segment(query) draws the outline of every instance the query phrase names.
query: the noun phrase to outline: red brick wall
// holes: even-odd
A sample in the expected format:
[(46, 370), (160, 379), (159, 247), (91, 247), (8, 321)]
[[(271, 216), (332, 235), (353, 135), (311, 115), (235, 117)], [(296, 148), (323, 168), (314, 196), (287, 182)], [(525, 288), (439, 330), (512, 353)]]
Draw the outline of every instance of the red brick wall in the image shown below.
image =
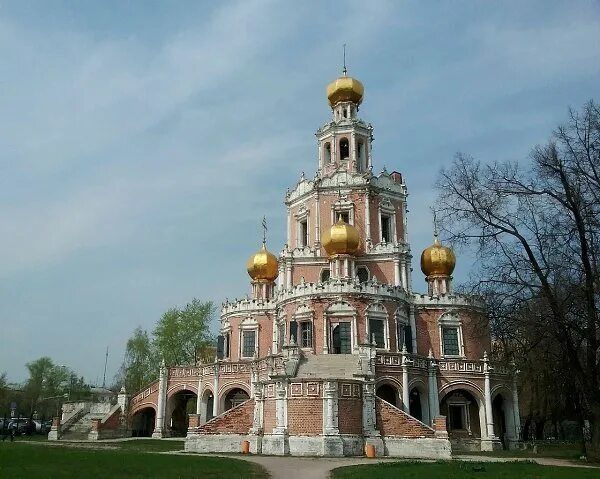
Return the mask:
[[(491, 351), (491, 346), (489, 330), (485, 323), (482, 315), (469, 310), (458, 311), (458, 314), (462, 321), (462, 331), (465, 357), (472, 360), (481, 359), (484, 351)], [(419, 354), (427, 355), (431, 347), (435, 358), (440, 358), (440, 339), (439, 324), (438, 320), (445, 311), (440, 309), (423, 309), (416, 312), (417, 344), (417, 350)]]
[(276, 406), (275, 399), (265, 399), (263, 406), (263, 412), (264, 422), (263, 429), (265, 433), (271, 433), (276, 426)]
[(421, 423), (404, 412), (388, 403), (376, 397), (376, 425), (381, 434), (385, 436), (410, 437), (434, 437), (434, 431), (430, 428)]
[(202, 434), (247, 434), (251, 428), (253, 423), (254, 404), (254, 400), (251, 399), (217, 417), (201, 426), (197, 431)]
[(291, 435), (318, 435), (322, 433), (323, 427), (323, 404), (322, 399), (317, 397), (313, 398), (301, 397), (303, 398), (288, 398), (288, 430)]
[(353, 399), (339, 398), (338, 401), (338, 427), (341, 434), (362, 434), (362, 400), (354, 398)]

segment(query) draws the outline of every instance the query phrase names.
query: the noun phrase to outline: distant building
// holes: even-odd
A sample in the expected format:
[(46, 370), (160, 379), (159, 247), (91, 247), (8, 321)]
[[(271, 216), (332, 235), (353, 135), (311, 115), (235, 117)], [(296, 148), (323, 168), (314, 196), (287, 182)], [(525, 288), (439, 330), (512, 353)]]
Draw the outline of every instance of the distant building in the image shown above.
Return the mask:
[[(407, 186), (399, 172), (373, 174), (373, 127), (357, 116), (363, 97), (363, 84), (345, 73), (326, 88), (333, 115), (317, 132), (317, 172), (311, 179), (303, 177), (284, 197), (287, 211), (287, 242), (278, 258), (267, 250), (265, 240), (258, 252), (249, 259), (247, 267), (251, 280), (251, 297), (223, 304), (216, 363), (189, 367), (161, 368), (160, 379), (132, 398), (130, 416), (134, 433), (158, 436), (187, 435), (186, 448), (191, 451), (239, 451), (241, 440), (249, 440), (251, 451), (271, 454), (362, 455), (367, 444), (373, 444), (380, 455), (420, 457), (449, 457), (451, 444), (454, 449), (485, 450), (513, 444), (519, 439), (518, 397), (512, 373), (486, 356), (492, 347), (481, 304), (476, 298), (454, 294), (451, 287), (456, 255), (434, 235), (433, 244), (421, 253), (421, 266), (428, 288), (424, 295), (413, 291), (411, 269), (412, 256), (407, 233)], [(196, 408), (188, 414), (195, 398)]]

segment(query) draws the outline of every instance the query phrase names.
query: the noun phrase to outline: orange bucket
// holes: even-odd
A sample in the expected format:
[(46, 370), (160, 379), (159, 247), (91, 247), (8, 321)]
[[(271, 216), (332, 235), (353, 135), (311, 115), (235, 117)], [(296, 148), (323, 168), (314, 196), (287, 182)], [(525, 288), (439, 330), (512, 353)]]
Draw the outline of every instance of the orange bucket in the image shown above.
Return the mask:
[(249, 454), (250, 450), (250, 445), (249, 441), (245, 440), (246, 441), (242, 441), (241, 446), (241, 453), (244, 454)]
[(367, 444), (366, 447), (366, 456), (369, 458), (374, 458), (376, 457), (376, 453), (375, 446), (372, 444)]

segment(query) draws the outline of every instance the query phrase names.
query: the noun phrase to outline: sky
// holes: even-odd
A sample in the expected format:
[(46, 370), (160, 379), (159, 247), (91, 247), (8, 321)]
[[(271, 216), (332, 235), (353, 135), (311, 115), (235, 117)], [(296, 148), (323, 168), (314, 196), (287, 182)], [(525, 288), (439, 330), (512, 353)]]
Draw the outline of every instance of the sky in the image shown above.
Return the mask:
[[(426, 289), (418, 264), (419, 252), (433, 240), (431, 215), (437, 174), (460, 151), (484, 161), (527, 160), (531, 148), (546, 141), (556, 126), (567, 119), (568, 107), (579, 108), (590, 98), (600, 99), (600, 4), (595, 1), (526, 1), (481, 2), (463, 1), (195, 1), (105, 0), (101, 2), (0, 0), (0, 370), (13, 382), (27, 379), (26, 363), (44, 355), (73, 369), (92, 383), (102, 383), (105, 350), (109, 349), (107, 383), (112, 380), (122, 361), (126, 340), (137, 326), (150, 330), (165, 310), (196, 298), (221, 302), (250, 292), (245, 260), (260, 246), (262, 216), (269, 223), (268, 246), (275, 253), (283, 248), (286, 223), (284, 196), (304, 172), (311, 178), (317, 168), (316, 129), (331, 118), (324, 87), (341, 72), (342, 44), (346, 43), (349, 73), (364, 82), (365, 96), (360, 115), (374, 126), (374, 171), (397, 170), (404, 174), (409, 193), (408, 233), (413, 253), (414, 288)], [(473, 263), (469, 252), (459, 252), (455, 279), (466, 280)]]

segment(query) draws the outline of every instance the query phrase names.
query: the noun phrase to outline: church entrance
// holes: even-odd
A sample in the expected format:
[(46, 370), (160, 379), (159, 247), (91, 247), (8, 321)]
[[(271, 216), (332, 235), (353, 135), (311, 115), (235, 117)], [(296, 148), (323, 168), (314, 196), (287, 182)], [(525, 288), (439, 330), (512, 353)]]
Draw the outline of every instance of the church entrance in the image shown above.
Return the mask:
[(351, 326), (349, 322), (341, 322), (333, 327), (332, 334), (332, 350), (333, 354), (351, 354)]

